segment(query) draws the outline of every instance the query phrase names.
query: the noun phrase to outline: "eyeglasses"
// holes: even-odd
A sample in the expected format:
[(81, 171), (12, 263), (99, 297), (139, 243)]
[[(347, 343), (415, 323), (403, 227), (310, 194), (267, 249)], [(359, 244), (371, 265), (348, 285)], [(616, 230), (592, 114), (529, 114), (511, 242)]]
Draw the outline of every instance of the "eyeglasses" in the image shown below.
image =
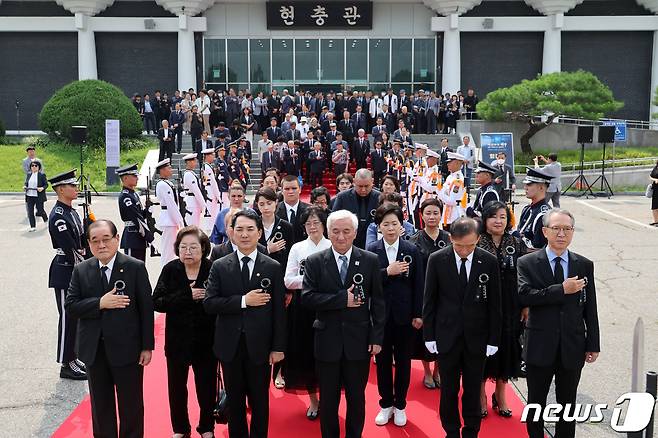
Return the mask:
[(98, 240), (91, 240), (89, 241), (91, 245), (97, 246), (101, 246), (100, 245), (102, 242), (103, 246), (107, 246), (113, 239), (114, 241), (114, 237), (110, 238), (105, 238)]
[(180, 245), (182, 246), (179, 246), (179, 251), (182, 253), (188, 252), (192, 253), (197, 251), (201, 249), (201, 246), (199, 245), (192, 245), (188, 246), (184, 245)]
[(558, 234), (561, 232), (565, 234), (569, 234), (573, 232), (575, 227), (571, 226), (561, 227), (557, 226), (553, 226), (551, 227), (544, 227), (554, 234)]

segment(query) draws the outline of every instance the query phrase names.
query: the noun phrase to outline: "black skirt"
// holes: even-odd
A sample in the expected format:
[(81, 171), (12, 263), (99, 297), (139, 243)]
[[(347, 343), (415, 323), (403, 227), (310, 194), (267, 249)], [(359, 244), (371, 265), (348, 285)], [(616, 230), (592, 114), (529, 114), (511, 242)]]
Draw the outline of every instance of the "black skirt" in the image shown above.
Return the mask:
[(654, 210), (658, 209), (658, 184), (654, 183), (652, 185), (653, 192), (652, 193), (652, 204), (651, 209)]
[(316, 372), (314, 353), (314, 334), (313, 323), (315, 319), (315, 312), (311, 311), (301, 304), (301, 291), (295, 290), (290, 304), (287, 309), (288, 315), (288, 341), (285, 356), (285, 360), (282, 367), (282, 374), (285, 380), (285, 392), (297, 393), (317, 392), (318, 384)]

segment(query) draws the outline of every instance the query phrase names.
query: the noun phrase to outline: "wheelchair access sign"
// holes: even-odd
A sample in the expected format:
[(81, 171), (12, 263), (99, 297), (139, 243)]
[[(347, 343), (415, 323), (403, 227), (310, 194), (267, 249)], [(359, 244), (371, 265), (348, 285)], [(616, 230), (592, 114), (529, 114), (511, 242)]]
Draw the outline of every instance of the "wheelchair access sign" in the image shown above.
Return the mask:
[(605, 126), (615, 126), (615, 132), (614, 139), (616, 142), (621, 141), (626, 141), (627, 137), (627, 126), (626, 121), (604, 121), (603, 124)]

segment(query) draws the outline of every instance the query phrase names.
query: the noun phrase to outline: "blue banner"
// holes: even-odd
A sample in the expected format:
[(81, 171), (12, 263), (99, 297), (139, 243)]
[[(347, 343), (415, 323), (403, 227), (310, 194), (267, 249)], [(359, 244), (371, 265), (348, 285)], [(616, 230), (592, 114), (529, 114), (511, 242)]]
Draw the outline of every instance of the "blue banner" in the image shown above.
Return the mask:
[(514, 160), (513, 137), (513, 133), (480, 133), (481, 156), (481, 160), (488, 164), (492, 164), (497, 159), (497, 155), (501, 152), (506, 153), (506, 164), (510, 166), (514, 169)]

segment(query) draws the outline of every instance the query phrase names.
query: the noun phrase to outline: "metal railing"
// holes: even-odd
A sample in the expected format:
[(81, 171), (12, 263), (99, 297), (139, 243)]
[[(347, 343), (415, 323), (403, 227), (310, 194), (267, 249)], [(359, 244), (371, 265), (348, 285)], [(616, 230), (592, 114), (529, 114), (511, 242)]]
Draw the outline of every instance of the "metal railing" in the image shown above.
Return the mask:
[[(658, 157), (642, 157), (638, 158), (616, 159), (617, 160), (606, 159), (605, 164), (606, 169), (615, 167), (616, 168), (635, 166), (654, 166), (658, 160)], [(583, 170), (592, 170), (601, 169), (603, 166), (603, 160), (598, 160), (596, 161), (583, 162)], [(562, 164), (562, 171), (567, 172), (580, 170), (581, 167), (579, 162), (576, 163)], [(514, 167), (515, 173), (525, 173), (526, 167), (534, 167), (531, 164), (525, 165), (516, 164)]]
[[(607, 122), (625, 122), (627, 128), (650, 130), (658, 130), (658, 120), (653, 120), (649, 121), (643, 120), (635, 120), (612, 118), (602, 118), (598, 120), (594, 120), (570, 117), (568, 116), (559, 116), (554, 119), (552, 123), (567, 124), (581, 126), (599, 126), (603, 125)], [(475, 112), (464, 112), (460, 114), (460, 120), (481, 120), (476, 117), (472, 117), (478, 113)], [(547, 116), (534, 116), (533, 120), (540, 122), (541, 121), (545, 121)]]

